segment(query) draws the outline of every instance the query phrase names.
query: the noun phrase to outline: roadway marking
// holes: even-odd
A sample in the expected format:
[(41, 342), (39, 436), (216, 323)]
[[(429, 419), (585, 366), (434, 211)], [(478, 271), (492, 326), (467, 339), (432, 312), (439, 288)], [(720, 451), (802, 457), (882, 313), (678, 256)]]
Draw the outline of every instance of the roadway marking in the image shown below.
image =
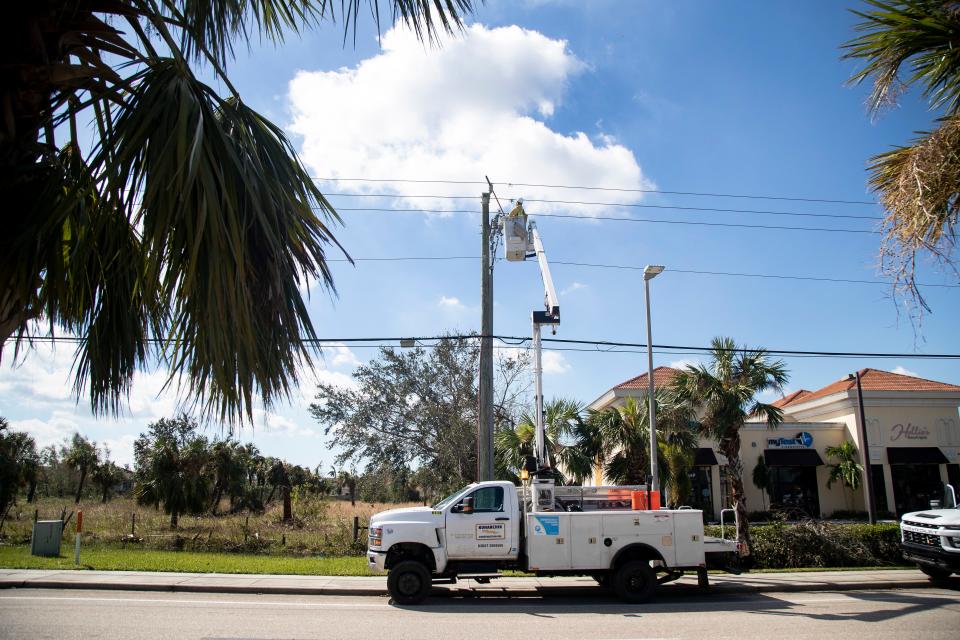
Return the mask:
[(363, 603), (315, 603), (248, 600), (236, 601), (214, 599), (204, 600), (187, 600), (176, 598), (163, 599), (159, 598), (120, 598), (116, 597), (42, 596), (21, 596), (0, 596), (0, 601), (9, 600), (52, 601), (79, 601), (145, 603), (214, 605), (263, 606), (285, 606), (323, 608), (395, 608), (391, 605), (375, 603), (371, 604)]

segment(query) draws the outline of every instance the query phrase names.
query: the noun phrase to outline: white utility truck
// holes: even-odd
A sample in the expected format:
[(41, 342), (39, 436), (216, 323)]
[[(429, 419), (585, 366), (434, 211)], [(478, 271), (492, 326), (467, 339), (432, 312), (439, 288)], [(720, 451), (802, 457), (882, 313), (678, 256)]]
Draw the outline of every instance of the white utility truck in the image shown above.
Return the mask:
[(705, 537), (701, 510), (660, 510), (656, 492), (647, 492), (645, 486), (613, 487), (582, 487), (556, 486), (544, 436), (540, 330), (543, 325), (555, 327), (559, 324), (559, 304), (538, 230), (520, 207), (502, 220), (507, 260), (514, 261), (537, 257), (545, 289), (545, 310), (533, 311), (533, 336), (536, 418), (534, 451), (521, 474), (522, 487), (506, 481), (488, 481), (471, 484), (431, 507), (396, 509), (375, 514), (369, 522), (368, 565), (376, 572), (388, 571), (388, 590), (396, 603), (412, 605), (425, 599), (434, 583), (452, 583), (463, 577), (486, 582), (504, 570), (514, 569), (545, 576), (587, 575), (612, 588), (625, 602), (642, 602), (652, 597), (657, 585), (679, 578), (686, 571), (696, 571), (702, 587), (708, 584), (707, 567), (730, 568), (738, 553), (735, 541)]
[(941, 504), (943, 508), (936, 508), (904, 514), (901, 519), (901, 549), (905, 558), (916, 563), (922, 572), (933, 580), (947, 579), (952, 573), (960, 574), (960, 509), (957, 504), (955, 491), (953, 485), (947, 484)]

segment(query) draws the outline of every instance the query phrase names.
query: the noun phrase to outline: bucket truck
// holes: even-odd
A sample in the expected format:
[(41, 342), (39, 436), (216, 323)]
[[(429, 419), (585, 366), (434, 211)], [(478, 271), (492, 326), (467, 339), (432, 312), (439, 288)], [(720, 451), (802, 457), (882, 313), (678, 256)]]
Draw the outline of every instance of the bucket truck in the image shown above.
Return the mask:
[(519, 207), (502, 219), (506, 259), (511, 262), (537, 258), (544, 286), (544, 308), (532, 313), (536, 412), (534, 455), (523, 466), (521, 487), (507, 481), (488, 481), (470, 484), (430, 507), (394, 509), (375, 514), (370, 520), (367, 556), (369, 567), (376, 573), (388, 572), (387, 584), (394, 602), (415, 605), (428, 595), (433, 585), (470, 578), (485, 583), (504, 570), (519, 570), (542, 576), (589, 575), (628, 603), (644, 602), (652, 597), (658, 585), (678, 578), (686, 571), (697, 572), (700, 586), (708, 586), (707, 567), (725, 567), (738, 550), (735, 541), (705, 536), (701, 511), (687, 508), (673, 510), (659, 508), (658, 495), (646, 492), (646, 486), (556, 486), (545, 438), (540, 330), (545, 326), (555, 330), (560, 322), (560, 307), (537, 226)]

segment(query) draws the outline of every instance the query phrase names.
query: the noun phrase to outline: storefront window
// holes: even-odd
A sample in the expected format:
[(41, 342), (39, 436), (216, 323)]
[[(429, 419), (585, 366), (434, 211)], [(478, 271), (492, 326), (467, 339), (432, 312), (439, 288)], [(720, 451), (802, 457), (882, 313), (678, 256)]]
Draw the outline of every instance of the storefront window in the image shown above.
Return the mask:
[(794, 467), (778, 466), (771, 468), (771, 476), (772, 484), (770, 491), (772, 509), (785, 511), (788, 517), (806, 516), (813, 517), (820, 517), (819, 498), (816, 473), (816, 467), (812, 466)]
[(897, 515), (913, 511), (929, 509), (931, 500), (940, 500), (942, 495), (942, 483), (938, 464), (894, 464), (890, 466), (894, 492), (894, 498)]
[(712, 489), (711, 467), (707, 466), (695, 466), (689, 475), (691, 482), (690, 506), (703, 511), (705, 521), (714, 521), (715, 517), (713, 508)]

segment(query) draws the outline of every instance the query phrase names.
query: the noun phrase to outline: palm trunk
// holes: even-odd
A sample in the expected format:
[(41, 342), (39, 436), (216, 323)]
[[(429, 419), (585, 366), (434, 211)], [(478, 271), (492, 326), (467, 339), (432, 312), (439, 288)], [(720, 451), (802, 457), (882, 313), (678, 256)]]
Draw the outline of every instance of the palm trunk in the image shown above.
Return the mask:
[(30, 482), (27, 495), (27, 503), (33, 503), (37, 486), (37, 482)]
[(292, 513), (291, 490), (289, 486), (285, 486), (282, 488), (283, 510), (283, 522), (291, 522), (293, 518)]
[(80, 473), (80, 477), (77, 492), (75, 498), (75, 504), (79, 504), (81, 497), (82, 491), (87, 473), (86, 468), (82, 468)]
[(730, 483), (731, 497), (736, 517), (737, 541), (740, 547), (740, 555), (745, 558), (752, 556), (752, 539), (750, 535), (742, 472), (742, 462), (740, 458), (740, 437), (738, 431), (734, 436), (721, 441), (720, 446), (727, 460), (727, 475)]
[(174, 530), (178, 528), (178, 514), (176, 510), (171, 511), (170, 528)]
[(108, 498), (109, 490), (110, 489), (109, 485), (104, 485), (102, 489), (102, 503), (105, 504), (108, 502)]

